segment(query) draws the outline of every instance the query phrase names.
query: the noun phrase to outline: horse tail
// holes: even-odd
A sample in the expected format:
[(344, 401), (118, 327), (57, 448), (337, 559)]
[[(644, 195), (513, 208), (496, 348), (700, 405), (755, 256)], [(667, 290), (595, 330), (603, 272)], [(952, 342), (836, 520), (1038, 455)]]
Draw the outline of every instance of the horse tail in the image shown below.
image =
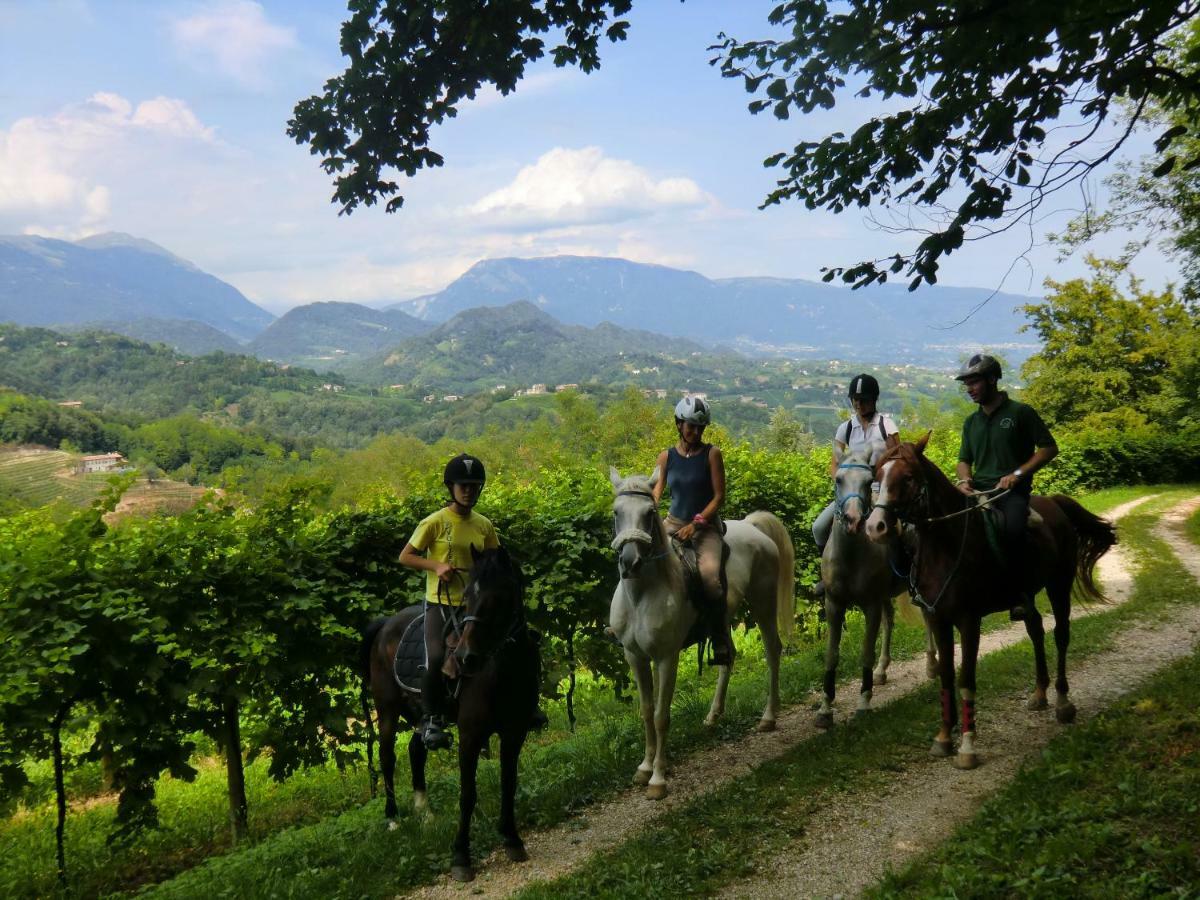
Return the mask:
[(1117, 541), (1116, 527), (1111, 522), (1091, 513), (1074, 500), (1064, 495), (1054, 495), (1050, 498), (1059, 506), (1076, 530), (1080, 543), (1077, 559), (1077, 571), (1078, 583), (1084, 597), (1102, 602), (1106, 599), (1094, 580), (1094, 567), (1098, 561)]
[(373, 800), (376, 795), (377, 780), (374, 762), (374, 746), (376, 738), (370, 707), (371, 655), (376, 639), (388, 620), (388, 617), (380, 617), (370, 623), (364, 631), (359, 647), (359, 671), (363, 679), (360, 689), (360, 699), (367, 732), (367, 765), (370, 795)]
[(778, 568), (776, 582), (776, 611), (777, 625), (780, 637), (785, 643), (789, 643), (793, 634), (795, 622), (795, 550), (789, 533), (781, 521), (772, 513), (760, 510), (750, 514), (746, 520), (773, 541), (778, 551)]

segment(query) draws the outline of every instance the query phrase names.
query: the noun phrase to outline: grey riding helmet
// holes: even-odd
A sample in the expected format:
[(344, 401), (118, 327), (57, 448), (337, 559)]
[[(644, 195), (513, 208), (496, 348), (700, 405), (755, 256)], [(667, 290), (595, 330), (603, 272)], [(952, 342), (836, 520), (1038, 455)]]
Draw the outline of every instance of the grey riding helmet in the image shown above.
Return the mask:
[(1000, 363), (992, 356), (985, 354), (973, 354), (962, 366), (959, 374), (955, 376), (955, 380), (961, 381), (975, 377), (995, 377), (998, 381), (1002, 376), (1002, 369)]
[(871, 375), (864, 373), (857, 376), (850, 382), (848, 390), (848, 397), (852, 399), (857, 396), (873, 399), (877, 400), (880, 394), (880, 387), (878, 381)]
[(703, 428), (711, 423), (711, 413), (709, 404), (703, 399), (689, 395), (680, 400), (675, 409), (675, 416), (676, 420), (690, 423)]

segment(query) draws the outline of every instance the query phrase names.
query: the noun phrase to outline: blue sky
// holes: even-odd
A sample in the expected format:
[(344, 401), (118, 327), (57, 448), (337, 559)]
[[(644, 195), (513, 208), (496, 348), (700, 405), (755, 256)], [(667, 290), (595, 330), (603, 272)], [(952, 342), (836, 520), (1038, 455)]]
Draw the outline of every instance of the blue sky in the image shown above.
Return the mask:
[[(307, 151), (287, 138), (284, 127), (294, 105), (343, 68), (336, 44), (344, 7), (330, 2), (67, 0), (0, 0), (0, 234), (31, 233), (70, 239), (113, 229), (148, 238), (231, 283), (273, 312), (313, 300), (395, 301), (440, 289), (481, 258), (569, 254), (616, 256), (692, 269), (710, 277), (758, 275), (817, 279), (823, 264), (846, 263), (896, 250), (906, 239), (878, 232), (859, 211), (836, 216), (792, 206), (756, 209), (774, 181), (762, 158), (852, 121), (843, 109), (782, 123), (767, 115), (750, 116), (740, 83), (719, 78), (706, 49), (722, 30), (741, 38), (764, 36), (771, 1), (643, 0), (635, 6), (628, 42), (604, 47), (602, 69), (591, 75), (539, 64), (510, 98), (486, 93), (433, 135), (446, 166), (401, 181), (406, 207), (391, 216), (378, 207), (339, 217), (329, 199), (333, 186)], [(1038, 294), (1045, 277), (1068, 278), (1085, 272), (1081, 258), (1059, 262), (1043, 235), (1068, 220), (1065, 210), (1039, 223), (1031, 238), (1028, 230), (969, 246), (943, 264), (941, 282)], [(1136, 267), (1152, 287), (1174, 277), (1174, 268), (1158, 254), (1146, 253)], [(1114, 254), (1124, 240), (1114, 239), (1096, 250)]]

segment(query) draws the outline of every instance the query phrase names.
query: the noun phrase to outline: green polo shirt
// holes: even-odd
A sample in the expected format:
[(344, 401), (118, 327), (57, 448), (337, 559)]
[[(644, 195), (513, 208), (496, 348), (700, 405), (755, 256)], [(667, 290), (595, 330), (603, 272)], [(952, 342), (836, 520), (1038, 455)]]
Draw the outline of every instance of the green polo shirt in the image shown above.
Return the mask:
[[(971, 465), (973, 486), (978, 490), (988, 490), (995, 487), (1000, 478), (1027, 462), (1037, 448), (1052, 446), (1055, 442), (1049, 430), (1039, 415), (1032, 407), (1009, 398), (1006, 393), (1002, 393), (1002, 401), (989, 417), (981, 407), (965, 419), (958, 459)], [(1028, 489), (1031, 482), (1024, 480), (1021, 487)]]

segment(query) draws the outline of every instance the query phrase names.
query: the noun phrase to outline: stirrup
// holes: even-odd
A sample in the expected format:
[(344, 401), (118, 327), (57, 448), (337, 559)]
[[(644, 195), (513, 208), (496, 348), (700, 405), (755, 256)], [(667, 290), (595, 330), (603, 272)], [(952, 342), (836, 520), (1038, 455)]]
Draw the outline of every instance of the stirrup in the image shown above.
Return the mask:
[(445, 730), (445, 726), (438, 717), (430, 717), (423, 723), (422, 742), (427, 750), (451, 749), (453, 742), (452, 735)]

